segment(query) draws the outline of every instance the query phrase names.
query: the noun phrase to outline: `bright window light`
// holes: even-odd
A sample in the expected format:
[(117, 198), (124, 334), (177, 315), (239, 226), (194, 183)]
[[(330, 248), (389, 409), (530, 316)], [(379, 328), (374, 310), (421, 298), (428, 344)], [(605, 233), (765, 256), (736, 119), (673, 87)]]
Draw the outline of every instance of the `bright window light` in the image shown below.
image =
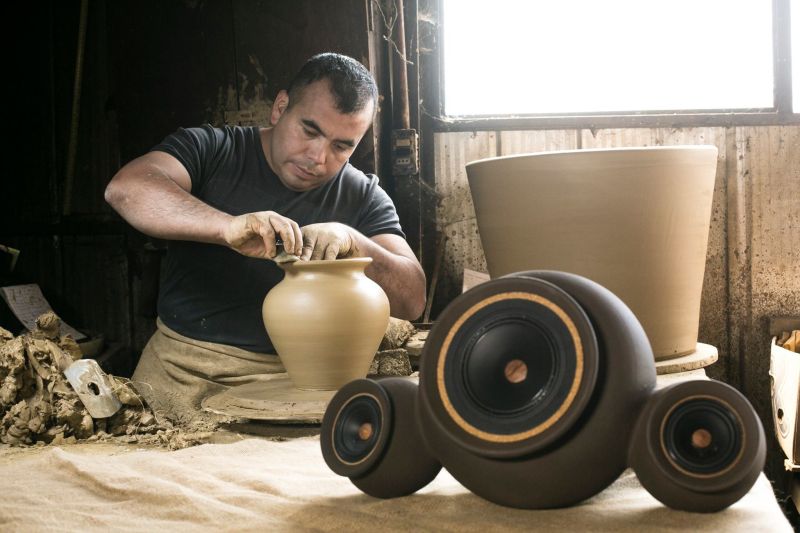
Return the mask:
[(672, 0), (661, 2), (632, 0), (443, 0), (444, 102), (446, 116), (491, 116), (533, 114), (773, 108), (772, 10), (769, 0)]

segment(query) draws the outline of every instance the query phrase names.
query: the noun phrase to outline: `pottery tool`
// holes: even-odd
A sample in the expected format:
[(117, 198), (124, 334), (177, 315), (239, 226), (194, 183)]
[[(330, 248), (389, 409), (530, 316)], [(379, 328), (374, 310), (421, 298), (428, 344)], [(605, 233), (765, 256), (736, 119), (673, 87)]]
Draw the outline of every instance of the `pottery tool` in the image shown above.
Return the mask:
[(292, 254), (286, 252), (283, 247), (283, 243), (281, 239), (276, 239), (276, 247), (278, 248), (278, 252), (275, 257), (272, 258), (273, 261), (279, 264), (299, 261), (300, 257), (296, 255)]
[(107, 374), (103, 372), (98, 363), (92, 359), (79, 359), (62, 371), (89, 413), (94, 418), (107, 418), (116, 413), (122, 406), (113, 389), (113, 383)]

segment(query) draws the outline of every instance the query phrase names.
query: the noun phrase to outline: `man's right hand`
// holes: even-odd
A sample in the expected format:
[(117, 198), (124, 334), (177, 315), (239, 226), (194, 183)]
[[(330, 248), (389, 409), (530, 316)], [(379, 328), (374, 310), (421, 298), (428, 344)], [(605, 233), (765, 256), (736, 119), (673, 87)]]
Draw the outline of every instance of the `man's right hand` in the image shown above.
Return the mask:
[(246, 256), (271, 259), (277, 255), (276, 238), (282, 239), (284, 251), (291, 254), (300, 255), (303, 249), (303, 239), (299, 225), (294, 221), (272, 211), (262, 211), (233, 217), (224, 232), (224, 238), (229, 247)]

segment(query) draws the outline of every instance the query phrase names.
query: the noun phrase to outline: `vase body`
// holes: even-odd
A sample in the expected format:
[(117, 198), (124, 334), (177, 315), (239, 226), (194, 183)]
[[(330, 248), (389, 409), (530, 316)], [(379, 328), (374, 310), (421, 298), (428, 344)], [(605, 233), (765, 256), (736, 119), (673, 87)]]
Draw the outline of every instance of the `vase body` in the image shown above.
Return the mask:
[(295, 386), (301, 389), (316, 390), (335, 390), (352, 380), (365, 377), (388, 324), (389, 316), (389, 303), (386, 295), (379, 285), (368, 278), (363, 271), (372, 258), (355, 258), (342, 260), (302, 261), (281, 264), (286, 276), (265, 296), (262, 311), (265, 326), (274, 346)]
[(466, 168), (489, 273), (493, 278), (520, 271), (535, 269), (566, 271), (589, 278), (615, 293), (634, 312), (648, 335), (656, 361), (678, 357), (696, 351), (701, 296), (718, 153), (715, 146), (658, 147), (562, 151), (493, 158), (469, 163)]

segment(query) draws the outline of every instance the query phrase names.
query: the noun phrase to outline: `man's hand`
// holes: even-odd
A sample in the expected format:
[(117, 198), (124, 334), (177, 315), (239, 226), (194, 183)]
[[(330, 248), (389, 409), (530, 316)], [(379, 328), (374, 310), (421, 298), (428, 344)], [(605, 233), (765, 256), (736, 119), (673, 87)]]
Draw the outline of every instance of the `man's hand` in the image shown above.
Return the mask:
[(329, 223), (320, 223), (307, 225), (302, 228), (302, 238), (303, 242), (301, 260), (332, 260), (337, 258), (354, 257), (359, 256), (359, 251), (349, 227), (340, 223), (333, 222)]
[(299, 255), (304, 251), (303, 244), (303, 236), (297, 223), (290, 219), (271, 211), (261, 211), (263, 212), (250, 213), (234, 217), (224, 231), (224, 239), (228, 246), (245, 256), (272, 259), (277, 255), (276, 242), (277, 237), (282, 240), (284, 249), (287, 253)]

